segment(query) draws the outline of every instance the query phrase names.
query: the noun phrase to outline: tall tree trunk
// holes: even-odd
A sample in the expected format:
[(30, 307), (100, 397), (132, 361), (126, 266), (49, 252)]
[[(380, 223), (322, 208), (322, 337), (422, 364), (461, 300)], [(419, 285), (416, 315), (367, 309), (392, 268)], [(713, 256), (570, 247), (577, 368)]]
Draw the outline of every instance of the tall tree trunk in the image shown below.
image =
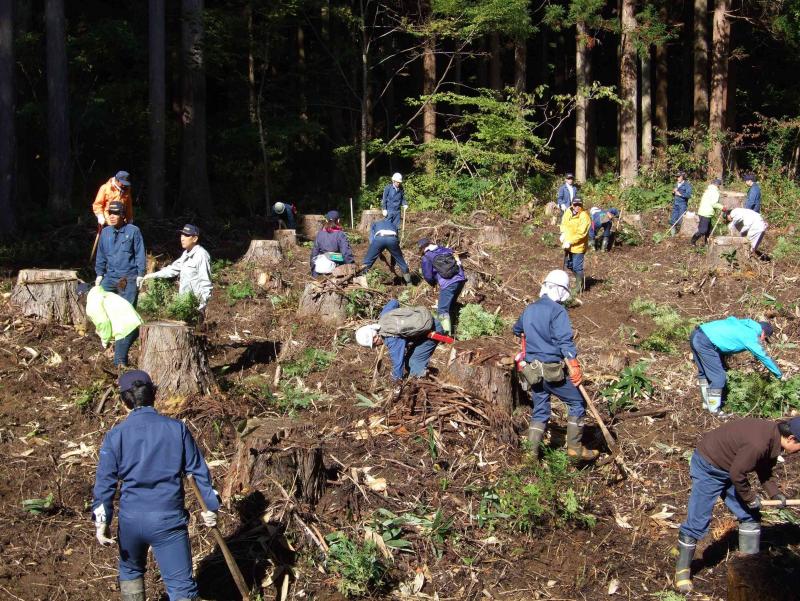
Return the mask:
[(651, 164), (653, 143), (652, 112), (651, 77), (651, 59), (649, 47), (644, 56), (641, 57), (641, 123), (642, 127), (641, 160), (644, 165), (648, 166)]
[(64, 212), (69, 208), (72, 179), (72, 171), (70, 145), (69, 109), (65, 20), (63, 0), (46, 0), (45, 5), (48, 108), (49, 186), (49, 208), (56, 212)]
[(621, 57), (620, 84), (622, 104), (619, 109), (620, 129), (620, 175), (623, 186), (633, 185), (638, 172), (637, 157), (637, 57), (632, 35), (636, 28), (635, 11), (635, 0), (622, 0), (621, 23)]
[(693, 30), (694, 34), (693, 51), (694, 60), (693, 69), (693, 111), (695, 127), (708, 125), (709, 113), (708, 67), (709, 43), (708, 20), (708, 0), (694, 0)]
[(655, 108), (654, 112), (658, 143), (660, 148), (666, 147), (667, 142), (666, 133), (668, 130), (668, 80), (669, 76), (666, 44), (663, 43), (655, 47)]
[(164, 213), (165, 157), (165, 119), (166, 103), (165, 60), (165, 10), (163, 0), (149, 0), (148, 38), (149, 56), (149, 80), (148, 84), (149, 100), (149, 119), (150, 141), (148, 184), (148, 209), (153, 217), (162, 217)]
[(730, 6), (730, 0), (716, 0), (713, 22), (713, 51), (711, 77), (711, 91), (709, 125), (710, 147), (708, 157), (708, 178), (722, 177), (724, 169), (723, 146), (722, 140), (726, 126), (726, 102), (728, 91), (728, 74), (730, 27), (730, 21), (727, 14)]
[(14, 0), (0, 0), (0, 239), (7, 239), (15, 232), (16, 226), (13, 198), (15, 190), (15, 167), (16, 147), (15, 124), (15, 100), (16, 96), (14, 50)]
[(206, 137), (206, 89), (203, 42), (204, 31), (203, 18), (204, 0), (182, 0), (181, 54), (182, 58), (182, 137), (180, 183), (180, 199), (183, 207), (196, 209), (203, 216), (211, 213), (211, 197), (207, 166)]
[(575, 179), (577, 183), (582, 184), (587, 180), (588, 173), (587, 148), (587, 119), (588, 99), (586, 93), (586, 89), (589, 83), (589, 51), (587, 45), (587, 36), (585, 23), (578, 21), (576, 25), (576, 99), (575, 154)]
[(502, 70), (500, 35), (494, 31), (490, 36), (490, 85), (493, 90), (501, 90), (503, 86), (502, 79)]
[[(306, 123), (308, 120), (308, 113), (307, 100), (305, 92), (307, 88), (306, 65), (305, 33), (303, 27), (299, 26), (296, 31), (297, 51), (297, 62), (298, 80), (300, 91), (300, 119)], [(305, 135), (301, 136), (305, 139)]]
[(256, 124), (256, 114), (257, 94), (256, 90), (255, 73), (254, 42), (253, 9), (252, 0), (248, 0), (245, 5), (244, 10), (244, 16), (246, 21), (247, 31), (247, 47), (248, 69), (247, 81), (248, 83), (248, 109), (249, 119), (251, 124)]
[(369, 70), (369, 46), (370, 42), (367, 31), (367, 17), (365, 13), (367, 3), (362, 0), (361, 5), (360, 24), (359, 22), (361, 37), (361, 95), (360, 148), (360, 185), (363, 189), (366, 185), (367, 163), (367, 147), (369, 140), (369, 113), (371, 112)]
[(526, 92), (527, 74), (527, 41), (524, 37), (514, 40), (514, 55), (515, 77), (514, 87), (517, 92), (522, 93)]
[[(434, 35), (430, 35), (424, 40), (423, 55), (423, 94), (428, 95), (433, 93), (435, 89), (437, 76), (436, 69), (436, 58), (435, 54), (436, 40)], [(423, 114), (423, 143), (432, 143), (436, 136), (436, 108), (435, 104), (431, 102), (427, 102), (424, 107)], [(432, 172), (434, 167), (433, 157), (429, 155), (425, 159), (427, 171)]]

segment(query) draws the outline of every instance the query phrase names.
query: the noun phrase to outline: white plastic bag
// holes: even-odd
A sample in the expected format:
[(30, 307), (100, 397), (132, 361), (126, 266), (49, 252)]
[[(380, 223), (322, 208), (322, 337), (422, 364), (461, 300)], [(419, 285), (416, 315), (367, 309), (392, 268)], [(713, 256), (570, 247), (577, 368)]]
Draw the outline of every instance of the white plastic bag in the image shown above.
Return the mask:
[(320, 254), (315, 258), (314, 265), (315, 272), (318, 274), (329, 274), (333, 272), (336, 267), (336, 263), (323, 254)]

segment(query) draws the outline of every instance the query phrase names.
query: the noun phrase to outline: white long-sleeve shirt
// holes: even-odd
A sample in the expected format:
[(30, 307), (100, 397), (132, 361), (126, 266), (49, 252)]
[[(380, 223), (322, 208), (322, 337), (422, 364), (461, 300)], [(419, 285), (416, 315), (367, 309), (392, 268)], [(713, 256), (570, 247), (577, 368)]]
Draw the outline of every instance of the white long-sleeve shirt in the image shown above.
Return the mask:
[(200, 302), (200, 308), (204, 307), (207, 303), (212, 291), (210, 255), (202, 246), (197, 245), (188, 251), (184, 251), (178, 259), (169, 265), (154, 273), (152, 277), (161, 278), (172, 278), (179, 275), (179, 293), (193, 292)]
[(743, 236), (749, 231), (756, 230), (760, 232), (766, 230), (766, 224), (760, 214), (750, 209), (742, 208), (734, 208), (730, 213), (731, 223)]

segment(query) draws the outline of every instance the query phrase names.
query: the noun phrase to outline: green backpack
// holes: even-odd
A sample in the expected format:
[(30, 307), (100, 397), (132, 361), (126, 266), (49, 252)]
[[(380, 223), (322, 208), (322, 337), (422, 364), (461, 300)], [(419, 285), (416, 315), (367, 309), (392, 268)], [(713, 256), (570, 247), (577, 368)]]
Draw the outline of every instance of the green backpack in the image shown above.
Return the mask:
[(396, 336), (409, 338), (418, 337), (425, 335), (434, 329), (434, 325), (433, 318), (430, 311), (425, 307), (417, 306), (419, 307), (401, 307), (390, 311), (379, 318), (380, 332), (381, 336)]

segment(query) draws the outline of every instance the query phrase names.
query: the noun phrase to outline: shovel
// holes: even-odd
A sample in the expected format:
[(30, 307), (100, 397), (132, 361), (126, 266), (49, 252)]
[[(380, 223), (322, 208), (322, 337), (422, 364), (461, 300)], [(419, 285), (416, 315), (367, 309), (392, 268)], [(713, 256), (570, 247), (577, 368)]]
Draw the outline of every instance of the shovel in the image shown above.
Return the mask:
[[(782, 501), (778, 500), (761, 500), (761, 507), (778, 507), (782, 505)], [(800, 499), (787, 499), (785, 504), (789, 507), (800, 507)]]
[(102, 231), (103, 226), (98, 224), (97, 229), (96, 235), (91, 252), (89, 261), (90, 263), (94, 260), (99, 242), (99, 238)]

